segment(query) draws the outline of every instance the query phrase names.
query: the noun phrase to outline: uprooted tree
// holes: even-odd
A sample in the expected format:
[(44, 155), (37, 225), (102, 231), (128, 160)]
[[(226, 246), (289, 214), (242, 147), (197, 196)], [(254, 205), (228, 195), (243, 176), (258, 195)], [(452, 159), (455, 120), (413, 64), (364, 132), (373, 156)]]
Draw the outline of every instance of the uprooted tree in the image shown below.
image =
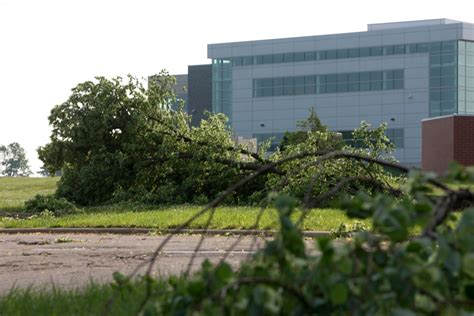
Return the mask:
[[(38, 149), (39, 156), (51, 175), (61, 169), (62, 175), (56, 194), (80, 205), (92, 205), (111, 201), (136, 200), (147, 203), (161, 203), (206, 202), (214, 198), (228, 186), (268, 163), (307, 150), (330, 152), (339, 148), (356, 154), (364, 151), (374, 157), (390, 155), (392, 148), (384, 134), (385, 126), (374, 129), (365, 124), (353, 134), (355, 139), (367, 145), (369, 150), (344, 146), (337, 134), (330, 131), (322, 125), (314, 112), (301, 124), (303, 130), (288, 135), (284, 150), (279, 150), (269, 156), (263, 151), (254, 154), (241, 146), (235, 146), (224, 115), (212, 114), (197, 127), (190, 127), (190, 117), (183, 112), (170, 110), (170, 104), (177, 102), (171, 88), (175, 80), (166, 73), (162, 73), (146, 89), (134, 77), (107, 79), (102, 77), (77, 85), (67, 101), (53, 108), (49, 120), (52, 127), (51, 142)], [(385, 189), (391, 185), (392, 176), (382, 168), (371, 163), (352, 162), (344, 159), (334, 159), (324, 162), (323, 168), (317, 164), (313, 157), (307, 156), (297, 162), (269, 169), (266, 173), (227, 198), (226, 202), (239, 203), (259, 202), (277, 183), (285, 188), (285, 192), (301, 198), (305, 195), (303, 187), (312, 181), (307, 175), (314, 169), (325, 169), (319, 176), (327, 185), (313, 185), (309, 194), (316, 194), (328, 189), (330, 185), (349, 175), (354, 180), (343, 189), (352, 191), (354, 186), (364, 186), (369, 191)]]

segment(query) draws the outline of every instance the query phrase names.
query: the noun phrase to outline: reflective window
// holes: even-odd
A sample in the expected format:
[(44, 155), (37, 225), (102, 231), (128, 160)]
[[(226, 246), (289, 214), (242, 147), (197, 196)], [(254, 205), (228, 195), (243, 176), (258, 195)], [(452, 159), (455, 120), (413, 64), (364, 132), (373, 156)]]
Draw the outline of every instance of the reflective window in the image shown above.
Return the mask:
[(365, 48), (360, 48), (359, 51), (360, 57), (369, 57), (370, 55), (370, 48), (368, 47), (363, 47)]
[(284, 61), (285, 63), (289, 62), (293, 62), (294, 60), (294, 53), (285, 53), (284, 56)]
[[(255, 79), (253, 83), (253, 97), (285, 96), (309, 94), (339, 93), (363, 91), (374, 91), (400, 89), (404, 88), (404, 70), (387, 70), (388, 71), (358, 72), (350, 73), (328, 74), (313, 75), (290, 77), (283, 77)], [(446, 101), (451, 100), (451, 94), (455, 92), (452, 90), (445, 90)], [(441, 102), (441, 90), (438, 90), (439, 100)]]
[(316, 52), (307, 52), (305, 53), (304, 54), (304, 60), (307, 61), (312, 61), (316, 60)]
[(337, 52), (337, 58), (339, 59), (343, 59), (348, 58), (348, 49), (338, 49)]
[(274, 63), (283, 63), (284, 61), (284, 54), (275, 54), (274, 57)]
[(383, 54), (383, 47), (371, 47), (370, 50), (371, 56), (382, 56)]
[(294, 56), (294, 61), (296, 62), (300, 62), (305, 61), (305, 53), (301, 52), (297, 53), (295, 53)]
[(359, 57), (359, 48), (352, 48), (348, 50), (348, 57), (351, 58), (355, 58)]
[(327, 59), (336, 59), (337, 57), (337, 50), (331, 50), (327, 51)]

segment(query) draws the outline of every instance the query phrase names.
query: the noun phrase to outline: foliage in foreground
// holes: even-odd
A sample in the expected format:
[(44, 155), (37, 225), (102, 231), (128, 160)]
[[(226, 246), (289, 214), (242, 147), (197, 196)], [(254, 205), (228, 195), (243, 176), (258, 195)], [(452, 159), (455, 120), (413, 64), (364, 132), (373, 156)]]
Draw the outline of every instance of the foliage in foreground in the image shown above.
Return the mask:
[[(474, 195), (466, 190), (453, 191), (445, 187), (446, 195), (435, 201), (426, 195), (431, 184), (440, 184), (430, 176), (412, 172), (404, 189), (411, 199), (399, 199), (383, 194), (372, 197), (362, 193), (351, 199), (347, 199), (343, 204), (349, 216), (362, 219), (372, 218), (373, 232), (359, 232), (351, 241), (345, 242), (321, 238), (315, 242), (320, 254), (313, 254), (306, 249), (299, 230), (289, 218), (296, 205), (296, 200), (288, 196), (279, 196), (274, 202), (279, 211), (281, 231), (279, 235), (236, 272), (226, 262), (213, 267), (210, 263), (204, 264), (201, 271), (189, 279), (185, 277), (172, 278), (165, 283), (150, 279), (151, 289), (143, 309), (150, 315), (191, 313), (236, 315), (244, 313), (254, 315), (298, 315), (309, 314), (332, 315), (429, 315), (433, 314), (450, 315), (467, 315), (474, 312), (474, 208), (465, 209), (459, 221), (453, 222), (451, 217), (459, 202), (474, 202)], [(451, 175), (457, 178), (474, 179), (474, 169), (467, 170), (460, 169)], [(413, 238), (408, 232), (418, 223), (424, 227), (422, 234)], [(127, 285), (121, 290), (127, 292)]]
[[(472, 315), (474, 311), (474, 208), (462, 209), (461, 205), (473, 204), (474, 194), (466, 189), (453, 190), (444, 186), (431, 176), (412, 171), (403, 190), (410, 198), (402, 199), (383, 194), (372, 196), (362, 193), (342, 203), (349, 216), (360, 219), (371, 218), (373, 231), (363, 231), (355, 234), (352, 240), (342, 240), (318, 239), (315, 243), (318, 253), (306, 248), (298, 227), (289, 219), (297, 204), (297, 199), (284, 195), (270, 197), (278, 211), (281, 229), (277, 237), (237, 270), (225, 263), (214, 265), (206, 261), (195, 275), (155, 279), (147, 277), (136, 283), (119, 274), (115, 274), (115, 290), (111, 294), (109, 286), (104, 289), (110, 296), (88, 313), (103, 314), (107, 305), (109, 314), (114, 314), (128, 298), (134, 300), (125, 310), (130, 314), (143, 311), (145, 315), (308, 315)], [(474, 169), (457, 168), (451, 174), (452, 180), (474, 181)], [(24, 297), (32, 302), (31, 294), (19, 295), (0, 299), (0, 307), (10, 308)], [(44, 314), (53, 313), (59, 310), (51, 301), (52, 297), (45, 296), (38, 305), (45, 306)], [(432, 185), (442, 188), (445, 194), (435, 201), (428, 194)], [(413, 237), (408, 232), (417, 224), (425, 228), (420, 235)], [(454, 210), (463, 210), (459, 219), (452, 220)], [(73, 302), (69, 311), (77, 307)], [(104, 295), (99, 293), (98, 297), (104, 299)], [(77, 294), (80, 299), (86, 294)], [(61, 300), (61, 295), (54, 298)]]

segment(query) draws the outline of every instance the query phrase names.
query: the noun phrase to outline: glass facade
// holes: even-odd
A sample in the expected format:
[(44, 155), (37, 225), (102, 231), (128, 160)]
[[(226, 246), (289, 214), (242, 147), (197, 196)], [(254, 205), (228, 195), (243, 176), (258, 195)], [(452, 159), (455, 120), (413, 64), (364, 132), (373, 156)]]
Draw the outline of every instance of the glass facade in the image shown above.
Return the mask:
[(429, 107), (430, 117), (452, 114), (457, 112), (458, 104), (457, 105), (458, 69), (458, 45), (456, 41), (450, 41), (448, 42), (436, 42), (430, 43), (429, 48)]
[(289, 96), (315, 94), (340, 93), (350, 92), (373, 91), (404, 89), (404, 69), (398, 69), (396, 70), (361, 72), (326, 74), (301, 76), (268, 78), (256, 79), (253, 80), (253, 97), (268, 97)]
[[(368, 47), (348, 48), (316, 51), (296, 52), (250, 56), (244, 56), (229, 58), (234, 66), (242, 66), (268, 64), (291, 63), (295, 62), (316, 61), (366, 57), (386, 56), (429, 52), (432, 44), (441, 46), (441, 42), (437, 42), (433, 43), (422, 43), (402, 44)], [(446, 42), (450, 45), (454, 45), (456, 41)]]
[(212, 66), (212, 111), (216, 113), (218, 112), (223, 113), (229, 118), (229, 125), (232, 121), (232, 64), (229, 59), (213, 59)]
[(457, 67), (458, 73), (458, 114), (474, 114), (474, 42), (460, 41), (458, 43), (458, 63)]

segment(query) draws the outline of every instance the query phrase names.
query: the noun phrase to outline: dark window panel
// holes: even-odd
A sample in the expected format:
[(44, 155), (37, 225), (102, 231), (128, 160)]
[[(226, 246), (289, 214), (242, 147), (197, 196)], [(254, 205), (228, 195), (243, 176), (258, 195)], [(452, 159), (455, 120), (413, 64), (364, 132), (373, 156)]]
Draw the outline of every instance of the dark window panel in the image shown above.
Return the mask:
[(305, 88), (305, 94), (316, 94), (316, 86), (314, 85), (306, 85)]
[(424, 53), (429, 52), (429, 44), (427, 43), (421, 43), (417, 45), (417, 52), (420, 53)]
[(328, 50), (327, 53), (327, 59), (337, 59), (337, 50)]
[(347, 92), (348, 90), (348, 83), (346, 82), (341, 82), (337, 84), (338, 88), (338, 92)]
[(304, 54), (304, 60), (307, 61), (312, 61), (316, 60), (316, 52), (307, 52), (305, 53)]
[(299, 52), (294, 54), (294, 61), (297, 62), (301, 62), (305, 60), (305, 57), (304, 52)]
[(371, 56), (371, 49), (368, 47), (362, 47), (361, 49), (360, 47), (359, 53), (360, 57), (367, 57)]
[(317, 60), (326, 60), (327, 58), (327, 51), (321, 51), (317, 52)]
[(429, 44), (429, 49), (431, 53), (439, 53), (441, 52), (441, 48), (442, 48), (441, 42), (433, 42)]
[(282, 96), (283, 94), (283, 86), (277, 86), (279, 87), (274, 87), (273, 90), (273, 95), (276, 96)]
[(286, 63), (295, 61), (294, 60), (294, 53), (285, 53), (284, 56), (284, 62)]
[(408, 44), (406, 45), (406, 49), (407, 53), (415, 53), (419, 52), (417, 50), (417, 45), (416, 43), (414, 44)]
[(383, 54), (383, 48), (381, 47), (371, 47), (370, 50), (371, 56), (382, 56)]
[(360, 56), (359, 49), (360, 48), (352, 48), (348, 50), (348, 57), (351, 58), (356, 58)]
[(234, 66), (241, 66), (243, 63), (242, 57), (235, 57), (232, 59), (233, 65)]
[(283, 63), (284, 61), (284, 54), (275, 54), (274, 57), (274, 63)]
[(337, 58), (339, 59), (343, 59), (348, 58), (348, 49), (338, 49), (337, 52)]
[(326, 91), (327, 89), (327, 93), (336, 93), (338, 92), (338, 88), (337, 83), (333, 84), (327, 84)]
[(262, 63), (265, 64), (269, 64), (273, 63), (273, 55), (265, 55), (264, 54)]
[(392, 45), (388, 45), (384, 47), (384, 55), (393, 55), (394, 53), (394, 46)]
[(273, 86), (276, 87), (280, 87), (284, 85), (283, 82), (283, 78), (281, 77), (276, 77), (278, 78), (273, 78)]
[(379, 91), (383, 89), (383, 86), (382, 81), (371, 81), (371, 90), (374, 91)]
[(396, 54), (405, 54), (405, 45), (394, 45), (393, 53)]
[(244, 56), (242, 59), (243, 63), (241, 64), (246, 65), (252, 65), (253, 63), (253, 56)]
[(301, 85), (296, 85), (294, 88), (294, 94), (297, 95), (303, 95), (305, 92), (305, 86)]

